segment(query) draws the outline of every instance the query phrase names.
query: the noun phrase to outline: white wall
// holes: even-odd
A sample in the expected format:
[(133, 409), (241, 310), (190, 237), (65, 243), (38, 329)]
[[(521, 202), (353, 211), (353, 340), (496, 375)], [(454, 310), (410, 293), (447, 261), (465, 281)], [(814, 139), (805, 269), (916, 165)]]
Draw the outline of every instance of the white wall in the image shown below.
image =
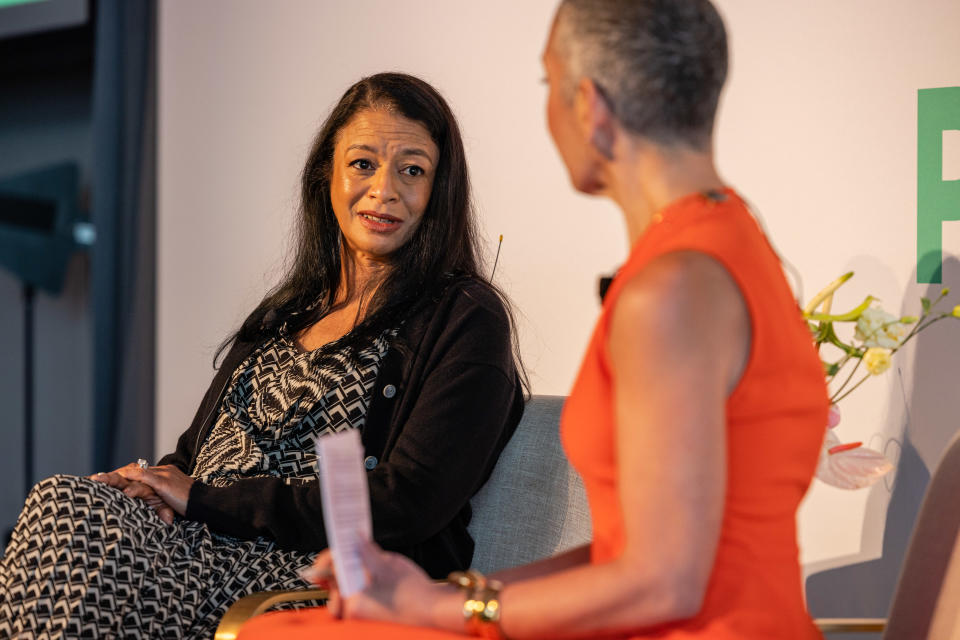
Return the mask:
[[(538, 394), (567, 392), (597, 311), (596, 277), (616, 267), (627, 250), (619, 216), (612, 204), (575, 195), (545, 130), (539, 57), (554, 6), (553, 0), (462, 2), (423, 0), (414, 3), (221, 0), (197, 3), (166, 0), (160, 4), (160, 127), (158, 319), (158, 451), (168, 451), (190, 420), (211, 375), (213, 347), (239, 322), (281, 273), (296, 196), (297, 177), (313, 133), (344, 88), (364, 74), (399, 69), (432, 81), (454, 106), (464, 132), (483, 227), (491, 252), (500, 233), (505, 239), (496, 278), (514, 298), (522, 315), (521, 343)], [(915, 284), (917, 88), (960, 85), (959, 2), (930, 0), (920, 3), (818, 0), (801, 3), (719, 0), (732, 43), (732, 71), (719, 118), (718, 151), (723, 174), (757, 206), (779, 249), (801, 271), (806, 298), (841, 272), (855, 268), (858, 276), (836, 300), (839, 308), (873, 292), (891, 312), (916, 312), (926, 288)], [(867, 440), (897, 456), (905, 425), (926, 471), (934, 466), (960, 412), (954, 364), (960, 354), (960, 332), (930, 332), (918, 348), (898, 355), (900, 372), (872, 382), (844, 403), (843, 440)], [(890, 488), (881, 484), (870, 492), (846, 493), (817, 484), (799, 518), (804, 560), (810, 570), (870, 560), (881, 554)], [(960, 223), (944, 224), (944, 254), (960, 255)], [(944, 281), (960, 291), (960, 267), (948, 263)], [(918, 367), (915, 353), (928, 354)]]

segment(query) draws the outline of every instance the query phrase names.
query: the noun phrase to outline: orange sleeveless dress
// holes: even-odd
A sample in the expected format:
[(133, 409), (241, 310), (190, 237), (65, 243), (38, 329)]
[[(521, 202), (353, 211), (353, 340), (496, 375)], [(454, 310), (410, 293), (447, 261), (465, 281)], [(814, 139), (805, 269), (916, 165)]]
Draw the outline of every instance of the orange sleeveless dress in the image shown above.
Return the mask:
[(607, 350), (609, 322), (623, 284), (659, 255), (687, 249), (707, 254), (725, 267), (737, 284), (749, 310), (752, 332), (750, 357), (739, 384), (726, 402), (727, 491), (717, 555), (702, 609), (693, 619), (624, 637), (647, 638), (804, 639), (821, 637), (805, 611), (796, 537), (795, 512), (814, 475), (827, 418), (828, 398), (821, 365), (807, 328), (784, 277), (779, 260), (742, 200), (728, 188), (719, 202), (699, 194), (684, 197), (662, 211), (635, 244), (607, 294), (602, 312), (563, 414), (562, 433), (566, 453), (585, 481), (593, 522), (592, 560), (599, 563), (616, 557), (625, 542), (616, 483), (612, 371)]
[[(728, 188), (720, 201), (696, 194), (678, 200), (659, 213), (635, 245), (609, 290), (583, 362), (562, 417), (562, 439), (569, 458), (584, 479), (593, 520), (592, 562), (599, 563), (617, 557), (625, 541), (617, 489), (612, 372), (607, 349), (609, 321), (623, 285), (654, 258), (670, 252), (688, 250), (705, 253), (724, 266), (738, 285), (749, 312), (752, 328), (751, 354), (740, 383), (727, 400), (727, 493), (717, 555), (702, 609), (693, 619), (615, 635), (603, 634), (604, 638), (807, 640), (821, 637), (804, 608), (795, 524), (796, 510), (813, 476), (827, 420), (828, 399), (820, 362), (775, 254), (742, 200)], [(449, 640), (460, 636), (442, 632), (375, 622), (331, 620), (323, 608), (263, 615), (246, 624), (238, 640), (319, 638)]]

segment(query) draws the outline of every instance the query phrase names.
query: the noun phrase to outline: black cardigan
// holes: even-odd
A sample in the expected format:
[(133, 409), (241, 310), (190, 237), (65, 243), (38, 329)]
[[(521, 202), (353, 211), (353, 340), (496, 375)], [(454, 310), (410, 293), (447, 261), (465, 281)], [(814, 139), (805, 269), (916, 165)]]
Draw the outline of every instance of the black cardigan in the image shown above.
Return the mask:
[[(408, 555), (435, 578), (470, 565), (474, 543), (466, 530), (472, 514), (468, 501), (488, 477), (498, 457), (516, 427), (523, 410), (522, 387), (514, 364), (509, 320), (501, 301), (487, 285), (473, 280), (461, 280), (448, 286), (438, 299), (431, 300), (402, 325), (399, 336), (408, 349), (391, 348), (384, 359), (372, 394), (362, 435), (370, 490), (374, 537), (382, 547)], [(315, 552), (327, 547), (318, 481), (303, 481), (287, 485), (280, 477), (244, 479), (224, 488), (193, 482), (185, 517), (205, 523), (213, 530), (246, 539), (262, 536), (274, 539), (280, 548)], [(231, 374), (256, 347), (255, 343), (237, 341), (230, 349), (203, 400), (189, 429), (179, 438), (176, 450), (157, 464), (173, 464), (186, 473), (192, 472), (200, 443), (209, 435)]]

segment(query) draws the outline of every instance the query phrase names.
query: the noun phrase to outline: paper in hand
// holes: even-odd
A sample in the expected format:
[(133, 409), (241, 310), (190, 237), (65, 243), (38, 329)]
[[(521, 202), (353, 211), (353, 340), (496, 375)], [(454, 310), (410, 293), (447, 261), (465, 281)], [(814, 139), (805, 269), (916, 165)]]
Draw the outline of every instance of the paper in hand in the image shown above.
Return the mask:
[(319, 468), (319, 477), (325, 528), (340, 593), (345, 598), (361, 590), (366, 586), (367, 578), (359, 552), (359, 542), (372, 540), (372, 526), (368, 484), (362, 460), (363, 451), (359, 430), (349, 429), (341, 432), (317, 438), (316, 446)]

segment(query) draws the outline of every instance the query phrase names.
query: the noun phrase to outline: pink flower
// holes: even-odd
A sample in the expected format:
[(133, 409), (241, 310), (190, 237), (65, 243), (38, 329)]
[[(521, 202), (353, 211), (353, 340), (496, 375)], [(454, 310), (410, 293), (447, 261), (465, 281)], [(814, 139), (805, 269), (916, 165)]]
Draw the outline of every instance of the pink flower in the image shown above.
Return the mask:
[(857, 489), (871, 486), (894, 467), (881, 453), (862, 446), (861, 442), (842, 443), (832, 430), (840, 421), (840, 412), (837, 405), (831, 405), (828, 414), (828, 422), (824, 440), (821, 450), (816, 477), (829, 485), (844, 489)]
[(841, 417), (840, 411), (838, 405), (835, 404), (831, 404), (829, 409), (828, 416), (828, 421), (827, 428), (834, 428), (839, 424)]

